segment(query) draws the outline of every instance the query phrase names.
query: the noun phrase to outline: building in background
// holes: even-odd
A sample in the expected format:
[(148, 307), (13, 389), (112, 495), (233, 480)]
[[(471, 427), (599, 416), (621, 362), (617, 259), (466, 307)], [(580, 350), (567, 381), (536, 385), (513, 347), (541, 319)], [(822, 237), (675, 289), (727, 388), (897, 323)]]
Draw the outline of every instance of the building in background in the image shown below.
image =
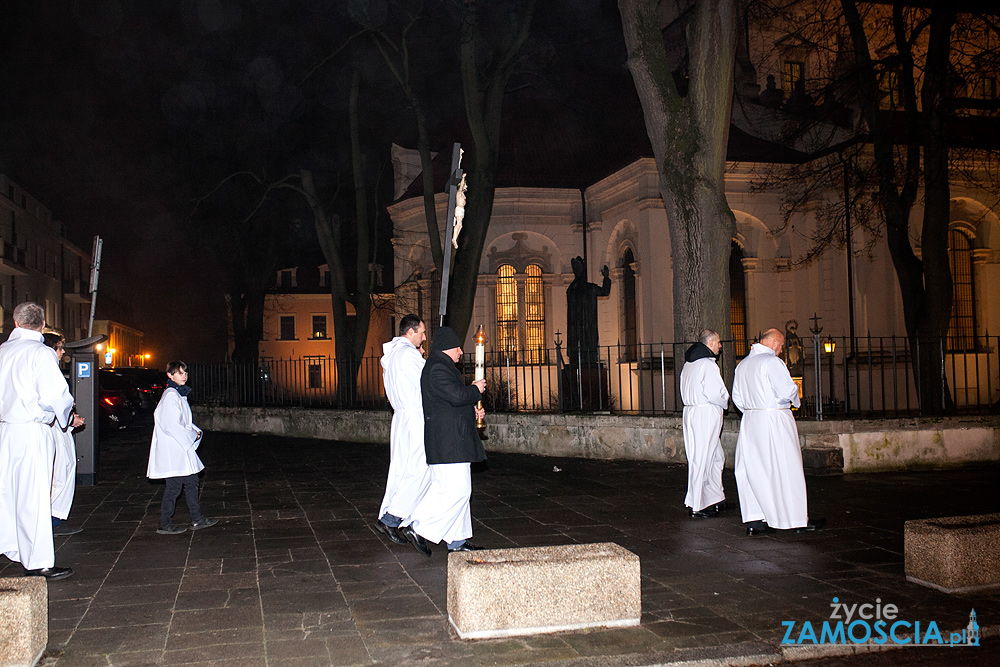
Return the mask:
[(68, 341), (86, 337), (90, 310), (89, 280), (90, 272), (90, 255), (67, 240), (63, 223), (54, 220), (49, 210), (5, 175), (0, 174), (0, 240), (3, 244), (0, 259), (0, 313), (2, 317), (2, 333), (4, 340), (13, 327), (12, 310), (20, 302), (33, 301), (44, 307), (48, 326), (63, 333)]
[(140, 367), (152, 365), (158, 367), (164, 364), (169, 360), (157, 360), (152, 358), (152, 354), (144, 348), (144, 332), (124, 324), (110, 320), (94, 320), (93, 335), (105, 334), (109, 339), (95, 349), (98, 355), (98, 360), (101, 367), (120, 367), (125, 366)]

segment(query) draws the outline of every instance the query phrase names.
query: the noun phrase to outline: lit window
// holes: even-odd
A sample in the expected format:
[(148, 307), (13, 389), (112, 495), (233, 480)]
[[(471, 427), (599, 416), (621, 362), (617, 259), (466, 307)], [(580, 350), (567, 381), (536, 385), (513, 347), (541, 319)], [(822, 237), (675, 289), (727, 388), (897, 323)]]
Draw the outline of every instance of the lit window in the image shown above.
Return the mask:
[(949, 234), (949, 255), (953, 286), (953, 302), (948, 337), (948, 346), (950, 351), (975, 351), (977, 347), (976, 333), (977, 329), (972, 240), (961, 231), (951, 230)]
[(795, 61), (785, 61), (784, 65), (783, 88), (786, 99), (790, 99), (795, 89), (795, 84), (804, 79), (804, 63)]
[(327, 339), (327, 320), (326, 315), (312, 315), (312, 337), (315, 339)]
[(742, 262), (743, 256), (743, 251), (741, 247), (736, 241), (732, 241), (729, 263), (731, 336), (733, 343), (735, 357), (740, 358), (746, 356), (747, 352), (746, 289), (746, 280)]
[(622, 361), (636, 361), (638, 357), (638, 344), (636, 298), (636, 284), (635, 273), (632, 267), (635, 261), (631, 248), (627, 248), (622, 255), (620, 262), (622, 273), (621, 285), (622, 303), (621, 309), (622, 317), (622, 342), (624, 346), (622, 350)]
[(496, 289), (496, 342), (495, 349), (504, 359), (519, 360), (525, 363), (541, 363), (545, 357), (545, 304), (543, 270), (539, 265), (531, 264), (526, 267), (524, 274), (517, 274), (513, 266), (505, 264), (499, 268)]

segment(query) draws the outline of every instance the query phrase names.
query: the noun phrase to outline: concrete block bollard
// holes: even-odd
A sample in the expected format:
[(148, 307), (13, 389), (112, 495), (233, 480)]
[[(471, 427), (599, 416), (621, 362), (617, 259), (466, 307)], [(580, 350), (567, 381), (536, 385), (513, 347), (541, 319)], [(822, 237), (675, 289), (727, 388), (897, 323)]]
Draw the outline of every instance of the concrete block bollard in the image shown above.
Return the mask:
[(536, 634), (595, 627), (633, 626), (639, 624), (641, 615), (640, 564), (638, 556), (613, 543), (587, 544), (449, 553), (447, 595), (448, 618), (462, 639), (473, 639)]
[(48, 635), (47, 630), (47, 584), (44, 577), (14, 577), (0, 579), (0, 667), (30, 667), (36, 664), (43, 653), (47, 644)]
[(906, 580), (950, 593), (957, 593), (1000, 588), (1000, 514), (988, 514), (908, 521), (904, 524), (904, 560)]

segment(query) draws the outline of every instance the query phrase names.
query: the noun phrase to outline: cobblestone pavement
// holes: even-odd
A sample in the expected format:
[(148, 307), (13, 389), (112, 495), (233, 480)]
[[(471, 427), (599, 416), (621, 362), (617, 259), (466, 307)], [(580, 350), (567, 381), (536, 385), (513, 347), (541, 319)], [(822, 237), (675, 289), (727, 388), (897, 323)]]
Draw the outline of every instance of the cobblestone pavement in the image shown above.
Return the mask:
[[(74, 567), (74, 577), (49, 584), (49, 646), (42, 664), (74, 667), (92, 665), (449, 665), (468, 666), (542, 664), (555, 666), (651, 665), (700, 659), (707, 664), (762, 664), (824, 655), (813, 647), (781, 647), (785, 621), (821, 623), (830, 618), (832, 597), (851, 604), (880, 601), (897, 605), (900, 619), (937, 623), (943, 633), (965, 627), (973, 606), (987, 636), (1000, 626), (1000, 593), (951, 596), (904, 581), (902, 524), (907, 519), (1000, 512), (1000, 469), (993, 467), (937, 472), (885, 473), (809, 479), (810, 515), (829, 519), (829, 529), (813, 533), (746, 537), (736, 506), (719, 519), (689, 519), (682, 505), (686, 481), (686, 467), (660, 463), (563, 459), (507, 454), (491, 454), (487, 468), (473, 475), (474, 542), (488, 548), (614, 541), (642, 558), (642, 626), (494, 640), (462, 641), (449, 628), (446, 609), (446, 550), (439, 545), (430, 559), (381, 538), (373, 529), (388, 466), (388, 447), (209, 432), (201, 449), (207, 468), (203, 481), (202, 508), (222, 521), (215, 528), (171, 537), (155, 534), (162, 487), (144, 477), (150, 430), (149, 420), (103, 443), (99, 485), (79, 488), (70, 523), (83, 526), (81, 534), (56, 539), (58, 565)], [(954, 665), (975, 660), (975, 648), (956, 648)], [(0, 576), (18, 576), (21, 568), (0, 556)], [(728, 470), (724, 481), (732, 504), (736, 505), (735, 481)], [(188, 521), (186, 506), (179, 501), (176, 523)]]

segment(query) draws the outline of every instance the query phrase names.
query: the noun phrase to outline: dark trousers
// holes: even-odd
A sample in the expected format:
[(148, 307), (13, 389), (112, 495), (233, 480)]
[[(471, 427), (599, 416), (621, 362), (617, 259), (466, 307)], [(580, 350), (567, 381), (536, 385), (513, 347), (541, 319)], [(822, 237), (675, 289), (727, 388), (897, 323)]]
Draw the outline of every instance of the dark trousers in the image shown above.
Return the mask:
[(161, 505), (160, 528), (170, 525), (175, 510), (176, 502), (183, 489), (192, 522), (201, 521), (204, 517), (201, 512), (199, 502), (199, 481), (197, 473), (186, 476), (176, 477), (169, 477), (165, 479), (165, 485)]

